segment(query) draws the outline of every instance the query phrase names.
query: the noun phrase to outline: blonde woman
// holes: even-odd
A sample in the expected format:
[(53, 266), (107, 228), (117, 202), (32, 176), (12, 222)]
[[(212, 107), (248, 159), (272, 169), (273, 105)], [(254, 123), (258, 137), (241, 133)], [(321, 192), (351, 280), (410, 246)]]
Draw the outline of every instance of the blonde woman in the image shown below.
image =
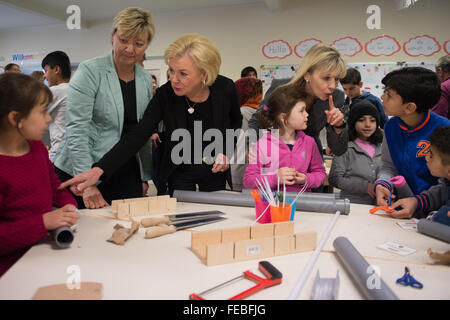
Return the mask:
[[(122, 11), (115, 17), (111, 36), (112, 50), (106, 55), (82, 62), (70, 82), (67, 94), (66, 119), (66, 134), (54, 158), (56, 171), (61, 181), (65, 181), (89, 169), (97, 162), (125, 135), (137, 125), (152, 97), (152, 77), (137, 62), (143, 57), (146, 49), (153, 38), (155, 31), (152, 13), (132, 6)], [(101, 183), (85, 189), (83, 193), (78, 193), (77, 202), (80, 207), (95, 208), (107, 206), (111, 200), (138, 197), (146, 193), (148, 188), (147, 182), (150, 178), (151, 150), (146, 141), (126, 159), (108, 179), (102, 179)]]
[[(163, 119), (165, 127), (167, 140), (162, 150), (162, 160), (159, 167), (156, 185), (159, 194), (171, 193), (175, 190), (196, 190), (197, 185), (201, 191), (214, 191), (226, 188), (226, 179), (231, 186), (231, 178), (226, 150), (222, 153), (215, 153), (212, 164), (202, 158), (203, 151), (210, 141), (196, 141), (195, 127), (201, 124), (201, 132), (197, 133), (197, 137), (202, 136), (207, 129), (218, 129), (222, 134), (224, 147), (226, 146), (225, 137), (225, 129), (240, 129), (242, 121), (236, 89), (232, 80), (218, 74), (221, 63), (221, 57), (216, 47), (209, 39), (197, 34), (188, 34), (182, 36), (172, 43), (165, 51), (165, 59), (169, 67), (170, 81), (158, 88), (154, 97), (150, 103), (138, 127), (127, 135), (89, 171), (74, 178), (62, 186), (72, 185), (71, 189), (76, 192), (96, 183), (99, 178), (106, 178), (112, 174), (132, 155), (145, 143), (156, 130), (159, 122)], [(183, 162), (179, 164), (172, 158), (172, 150), (180, 143), (180, 139), (171, 134), (177, 129), (183, 129), (191, 138), (188, 144), (191, 154), (186, 161), (183, 153)], [(201, 153), (194, 152), (195, 143), (200, 143)]]
[(269, 96), (274, 89), (281, 85), (291, 86), (300, 92), (306, 93), (306, 109), (309, 115), (308, 119), (307, 128), (304, 132), (315, 139), (320, 151), (323, 149), (319, 137), (320, 132), (325, 126), (327, 131), (327, 138), (328, 146), (335, 155), (341, 155), (347, 150), (348, 135), (345, 129), (344, 114), (338, 109), (344, 104), (344, 93), (336, 89), (339, 79), (344, 77), (347, 69), (345, 63), (336, 49), (320, 44), (311, 47), (303, 59), (299, 68), (295, 76), (291, 79), (274, 79), (271, 86), (267, 92), (258, 110), (252, 117), (249, 122), (249, 128), (256, 130), (258, 129), (257, 115), (263, 108), (266, 104)]

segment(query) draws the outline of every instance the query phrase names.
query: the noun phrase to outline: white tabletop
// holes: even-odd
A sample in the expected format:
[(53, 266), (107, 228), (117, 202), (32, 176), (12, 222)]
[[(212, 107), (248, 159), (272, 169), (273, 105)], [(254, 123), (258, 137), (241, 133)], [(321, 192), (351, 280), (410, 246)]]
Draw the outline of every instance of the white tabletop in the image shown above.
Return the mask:
[[(31, 248), (0, 280), (0, 299), (30, 299), (39, 287), (66, 283), (69, 277), (68, 267), (74, 265), (80, 268), (82, 282), (99, 282), (103, 284), (103, 299), (188, 299), (189, 294), (198, 293), (240, 275), (247, 269), (260, 276), (258, 269), (258, 260), (253, 260), (206, 267), (190, 249), (191, 235), (190, 229), (152, 239), (144, 239), (145, 229), (141, 229), (121, 246), (106, 241), (111, 235), (116, 222), (128, 227), (131, 223), (110, 219), (113, 215), (110, 208), (94, 210), (83, 210), (73, 244), (67, 249), (55, 249), (50, 241), (43, 241)], [(381, 215), (369, 215), (370, 206), (352, 204), (350, 214), (340, 216), (298, 299), (309, 299), (317, 270), (323, 278), (335, 277), (338, 270), (340, 278), (339, 299), (364, 299), (335, 253), (332, 243), (337, 236), (346, 236), (369, 263), (380, 268), (382, 278), (400, 299), (450, 299), (450, 267), (432, 262), (425, 251), (429, 248), (440, 253), (450, 250), (449, 244), (423, 235), (413, 230), (405, 230), (396, 224), (397, 220)], [(287, 299), (302, 271), (312, 255), (313, 251), (267, 258), (284, 276), (281, 284), (259, 292), (247, 299)], [(227, 220), (194, 228), (201, 231), (254, 225), (255, 215), (254, 209), (248, 208), (187, 203), (177, 203), (177, 213), (213, 210), (220, 210), (226, 213)], [(332, 218), (333, 214), (297, 212), (295, 218), (295, 232), (317, 231), (319, 240)], [(221, 299), (228, 298), (252, 286), (252, 282), (244, 280), (205, 297)], [(377, 246), (388, 241), (400, 243), (417, 251), (409, 256), (401, 256), (378, 249)], [(395, 280), (403, 275), (405, 266), (409, 267), (412, 275), (425, 286), (420, 290), (395, 284)]]

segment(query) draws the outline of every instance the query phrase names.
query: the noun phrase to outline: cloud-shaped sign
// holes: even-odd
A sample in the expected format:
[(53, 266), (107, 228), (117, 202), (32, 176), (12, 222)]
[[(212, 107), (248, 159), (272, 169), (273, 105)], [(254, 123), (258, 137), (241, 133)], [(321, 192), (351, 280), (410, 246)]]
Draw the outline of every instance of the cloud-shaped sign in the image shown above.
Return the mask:
[(283, 59), (292, 54), (292, 49), (290, 45), (286, 42), (282, 40), (275, 40), (265, 44), (262, 49), (263, 55), (267, 58), (272, 59), (276, 58)]
[(450, 54), (450, 40), (446, 40), (448, 41), (444, 42), (443, 47), (444, 51), (448, 54)]
[(310, 38), (299, 42), (295, 47), (294, 50), (295, 53), (298, 57), (303, 58), (308, 50), (314, 45), (320, 43), (322, 43), (323, 42), (314, 38)]
[(427, 35), (418, 36), (410, 39), (403, 44), (403, 49), (407, 55), (416, 57), (422, 55), (426, 56), (430, 56), (440, 51), (441, 47), (438, 41), (434, 37)]
[(355, 38), (351, 37), (348, 36), (334, 41), (331, 45), (331, 47), (333, 47), (337, 49), (342, 55), (347, 56), (353, 56), (357, 54), (363, 50), (362, 46), (360, 42)]
[(365, 44), (365, 49), (368, 54), (372, 56), (379, 56), (383, 55), (386, 56), (390, 56), (397, 52), (401, 51), (401, 46), (395, 38), (388, 35), (384, 35), (377, 37), (370, 40)]

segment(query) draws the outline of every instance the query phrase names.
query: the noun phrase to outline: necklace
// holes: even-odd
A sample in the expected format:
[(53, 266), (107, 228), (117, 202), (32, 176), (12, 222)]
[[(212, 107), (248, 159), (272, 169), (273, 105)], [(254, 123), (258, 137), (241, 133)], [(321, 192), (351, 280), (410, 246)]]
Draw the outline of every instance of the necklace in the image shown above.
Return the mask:
[(188, 111), (189, 114), (193, 114), (195, 110), (196, 109), (194, 109), (197, 104), (198, 103), (194, 103), (192, 106), (190, 105), (188, 100), (186, 96), (185, 97), (186, 103), (187, 103), (189, 107), (187, 111)]

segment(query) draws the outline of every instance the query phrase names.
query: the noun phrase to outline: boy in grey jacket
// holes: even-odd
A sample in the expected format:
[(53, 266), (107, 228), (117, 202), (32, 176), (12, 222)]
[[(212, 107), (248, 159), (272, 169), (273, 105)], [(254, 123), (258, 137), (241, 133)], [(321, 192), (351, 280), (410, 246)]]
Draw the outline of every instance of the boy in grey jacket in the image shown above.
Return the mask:
[(435, 129), (430, 136), (430, 152), (426, 157), (427, 165), (432, 175), (440, 178), (438, 184), (433, 186), (417, 195), (407, 198), (401, 199), (391, 205), (395, 208), (401, 205), (411, 215), (417, 210), (426, 213), (435, 210), (439, 210), (432, 215), (432, 220), (438, 222), (450, 225), (450, 142), (450, 126), (443, 126)]

